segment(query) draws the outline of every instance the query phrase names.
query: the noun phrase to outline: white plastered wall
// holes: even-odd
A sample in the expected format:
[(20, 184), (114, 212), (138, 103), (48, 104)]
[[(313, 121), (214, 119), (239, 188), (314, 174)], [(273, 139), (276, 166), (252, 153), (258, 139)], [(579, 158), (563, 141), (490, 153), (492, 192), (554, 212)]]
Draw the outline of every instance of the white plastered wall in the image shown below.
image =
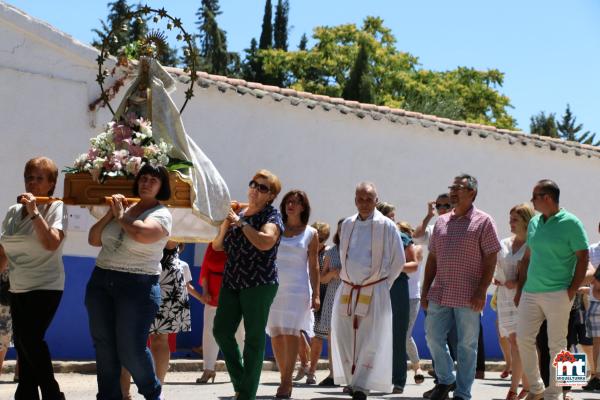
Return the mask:
[[(229, 90), (222, 92), (214, 86), (194, 88), (196, 95), (187, 106), (183, 118), (187, 131), (211, 159), (228, 183), (233, 199), (245, 200), (248, 181), (258, 168), (267, 168), (276, 173), (283, 181), (283, 192), (297, 187), (308, 193), (313, 209), (311, 221), (322, 220), (334, 225), (338, 218), (355, 213), (353, 201), (355, 184), (362, 180), (371, 180), (378, 186), (380, 199), (397, 205), (397, 218), (416, 224), (425, 215), (426, 202), (445, 190), (457, 173), (469, 172), (479, 179), (480, 189), (476, 205), (496, 218), (500, 237), (508, 236), (508, 211), (513, 205), (530, 199), (533, 185), (541, 178), (551, 178), (558, 182), (563, 192), (561, 203), (582, 219), (592, 240), (596, 240), (596, 229), (599, 218), (596, 205), (600, 190), (595, 184), (600, 160), (518, 143), (510, 145), (507, 140), (454, 134), (451, 130), (440, 132), (435, 125), (427, 128), (415, 124), (393, 123), (385, 118), (377, 121), (368, 116), (363, 119), (334, 110), (326, 111), (318, 105), (312, 110), (302, 103), (294, 107), (288, 99), (278, 102), (267, 96), (261, 99)], [(0, 103), (1, 139), (0, 209), (6, 209), (23, 189), (22, 171), (25, 160), (37, 155), (46, 155), (55, 160), (60, 168), (71, 164), (77, 155), (87, 150), (89, 138), (98, 133), (111, 116), (106, 107), (90, 113), (87, 106), (101, 94), (95, 80), (97, 51), (0, 2)], [(64, 254), (94, 256), (98, 251), (88, 246), (85, 228), (90, 222), (80, 210), (72, 208), (73, 220)], [(175, 102), (182, 105), (186, 85), (178, 84)], [(57, 195), (62, 195), (62, 184), (58, 184)]]

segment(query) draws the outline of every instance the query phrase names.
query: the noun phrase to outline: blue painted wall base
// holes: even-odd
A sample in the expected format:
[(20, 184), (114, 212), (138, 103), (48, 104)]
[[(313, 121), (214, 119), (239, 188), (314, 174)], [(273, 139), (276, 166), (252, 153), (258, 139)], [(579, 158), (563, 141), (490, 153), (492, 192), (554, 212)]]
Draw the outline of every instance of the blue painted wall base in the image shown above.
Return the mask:
[[(88, 326), (88, 317), (84, 304), (85, 288), (95, 264), (95, 258), (85, 257), (65, 256), (64, 260), (66, 277), (65, 290), (58, 312), (47, 333), (46, 338), (54, 360), (95, 360), (95, 354)], [(203, 305), (190, 296), (192, 320), (192, 332), (178, 334), (177, 342), (178, 352), (172, 356), (184, 358), (197, 358), (198, 356), (190, 351), (192, 347), (201, 345), (203, 321)], [(483, 324), (486, 358), (490, 360), (503, 359), (499, 346), (495, 327), (496, 313), (489, 308), (489, 297), (482, 319)], [(413, 333), (421, 357), (429, 360), (430, 354), (426, 344), (424, 329), (424, 315), (420, 311)], [(192, 266), (193, 254), (195, 246), (188, 245), (181, 257)], [(195, 286), (199, 287), (198, 280), (200, 269), (197, 265), (190, 268)], [(267, 358), (273, 359), (270, 341), (267, 337)], [(7, 355), (7, 359), (14, 359), (16, 352), (12, 348)], [(327, 352), (327, 345), (325, 345), (323, 355), (325, 359)]]

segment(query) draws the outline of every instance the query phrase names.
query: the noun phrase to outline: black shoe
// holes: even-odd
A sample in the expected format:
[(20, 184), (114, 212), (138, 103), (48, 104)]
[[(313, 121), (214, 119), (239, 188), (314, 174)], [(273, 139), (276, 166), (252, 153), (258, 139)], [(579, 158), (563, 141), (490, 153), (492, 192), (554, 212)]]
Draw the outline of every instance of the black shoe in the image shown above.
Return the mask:
[(587, 384), (582, 387), (582, 390), (587, 391), (591, 391), (600, 390), (600, 379), (594, 376), (589, 380)]
[[(432, 392), (434, 391), (435, 387), (423, 393), (423, 398), (429, 399), (431, 395)], [(454, 391), (456, 387), (456, 385), (457, 384), (453, 383), (450, 385), (451, 387), (450, 391)]]
[[(423, 398), (428, 398), (432, 400), (444, 400), (448, 399), (448, 394), (455, 389), (455, 383), (447, 385), (441, 384), (437, 384), (429, 393), (424, 393)], [(428, 397), (425, 397), (426, 394), (428, 394)]]
[(405, 387), (398, 386), (394, 386), (393, 389), (392, 394), (403, 394), (404, 388)]
[(352, 395), (352, 399), (355, 400), (365, 400), (367, 399), (367, 395), (363, 392), (359, 391), (354, 391)]
[(339, 385), (335, 385), (334, 380), (331, 376), (328, 376), (320, 382), (319, 382), (318, 386), (333, 387), (337, 386)]

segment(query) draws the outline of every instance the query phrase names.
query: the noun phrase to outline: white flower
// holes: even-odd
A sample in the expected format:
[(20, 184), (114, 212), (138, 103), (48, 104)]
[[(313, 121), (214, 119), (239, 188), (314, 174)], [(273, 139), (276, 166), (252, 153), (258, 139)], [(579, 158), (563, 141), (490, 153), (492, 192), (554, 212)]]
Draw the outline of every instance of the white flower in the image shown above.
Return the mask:
[(152, 137), (152, 130), (150, 126), (145, 124), (142, 125), (140, 130), (142, 134), (146, 135), (146, 137)]
[(158, 144), (159, 150), (163, 153), (169, 153), (171, 150), (173, 146), (167, 143), (163, 140), (161, 139)]
[(169, 162), (169, 157), (165, 154), (159, 154), (157, 158), (160, 165), (166, 166)]
[(93, 168), (96, 169), (101, 169), (103, 168), (106, 161), (106, 158), (98, 157), (93, 161)]
[(141, 157), (130, 157), (127, 163), (125, 168), (127, 173), (131, 174), (132, 175), (136, 175), (141, 167), (142, 160)]

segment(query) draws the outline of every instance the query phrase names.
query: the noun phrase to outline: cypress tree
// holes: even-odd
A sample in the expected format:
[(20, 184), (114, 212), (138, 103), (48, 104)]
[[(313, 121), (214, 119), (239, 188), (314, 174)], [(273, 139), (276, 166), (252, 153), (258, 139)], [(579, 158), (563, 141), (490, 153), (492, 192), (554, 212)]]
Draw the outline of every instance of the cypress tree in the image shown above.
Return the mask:
[(257, 81), (257, 77), (259, 74), (261, 66), (258, 57), (258, 45), (256, 39), (252, 38), (250, 45), (251, 46), (243, 51), (246, 53), (244, 62), (242, 66), (242, 75), (244, 80), (255, 82)]
[(274, 49), (280, 49), (286, 51), (288, 50), (288, 24), (289, 8), (289, 4), (288, 0), (278, 0), (276, 7), (275, 17), (274, 24)]
[(298, 46), (298, 50), (302, 51), (306, 51), (307, 49), (308, 40), (306, 35), (304, 32), (303, 35), (301, 37), (300, 42)]
[(202, 0), (201, 5), (196, 14), (198, 18), (197, 24), (200, 32), (199, 37), (200, 43), (199, 50), (199, 54), (201, 62), (201, 67), (210, 73), (227, 75), (228, 57), (226, 35), (225, 31), (220, 29), (216, 20), (216, 16), (221, 14), (219, 7), (218, 0)]
[(273, 38), (272, 15), (272, 5), (271, 0), (266, 0), (265, 9), (263, 18), (262, 29), (259, 41), (259, 49), (268, 49), (272, 48)]
[(374, 97), (374, 92), (369, 71), (369, 57), (368, 45), (365, 41), (361, 41), (359, 45), (359, 50), (347, 81), (342, 94), (343, 99), (354, 100), (364, 103), (373, 103)]

